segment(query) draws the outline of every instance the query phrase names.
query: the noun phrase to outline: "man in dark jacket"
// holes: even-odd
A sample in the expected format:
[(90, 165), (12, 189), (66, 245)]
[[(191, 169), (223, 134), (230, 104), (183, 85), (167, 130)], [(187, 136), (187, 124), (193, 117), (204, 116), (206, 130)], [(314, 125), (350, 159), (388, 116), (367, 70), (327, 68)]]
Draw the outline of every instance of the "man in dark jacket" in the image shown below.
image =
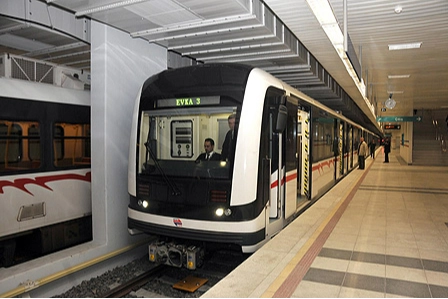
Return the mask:
[(388, 138), (386, 138), (384, 142), (384, 147), (385, 159), (384, 163), (389, 163), (389, 155), (388, 157), (390, 150), (390, 142)]
[(224, 142), (222, 146), (222, 150), (221, 154), (222, 160), (233, 160), (233, 158), (235, 147), (235, 126), (236, 116), (235, 114), (231, 114), (228, 118), (229, 131), (226, 134)]
[(374, 158), (376, 145), (375, 140), (373, 137), (370, 143), (369, 144), (370, 152), (370, 156), (373, 160)]
[(196, 160), (197, 161), (220, 161), (221, 159), (221, 155), (218, 153), (214, 152), (214, 140), (211, 138), (206, 138), (204, 142), (204, 145), (205, 153), (200, 154)]

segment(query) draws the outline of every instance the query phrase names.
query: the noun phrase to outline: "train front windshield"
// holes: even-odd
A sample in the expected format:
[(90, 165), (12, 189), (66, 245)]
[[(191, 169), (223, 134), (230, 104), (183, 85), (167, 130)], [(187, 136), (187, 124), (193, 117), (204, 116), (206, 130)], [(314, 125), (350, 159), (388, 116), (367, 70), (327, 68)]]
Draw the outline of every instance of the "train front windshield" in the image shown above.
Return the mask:
[[(187, 179), (196, 181), (205, 179), (212, 180), (229, 180), (231, 176), (231, 168), (234, 152), (226, 145), (227, 149), (223, 148), (224, 142), (229, 131), (228, 117), (236, 114), (237, 107), (217, 107), (207, 106), (205, 107), (197, 107), (177, 109), (148, 110), (142, 112), (140, 124), (139, 161), (139, 174), (143, 177), (151, 177), (157, 180), (161, 180), (162, 185), (167, 185), (172, 193), (186, 193), (185, 189), (192, 189), (185, 185)], [(206, 153), (205, 144), (210, 151), (210, 143), (213, 150), (213, 158), (206, 160), (205, 155), (199, 156)], [(233, 145), (236, 141), (236, 134), (234, 134)]]

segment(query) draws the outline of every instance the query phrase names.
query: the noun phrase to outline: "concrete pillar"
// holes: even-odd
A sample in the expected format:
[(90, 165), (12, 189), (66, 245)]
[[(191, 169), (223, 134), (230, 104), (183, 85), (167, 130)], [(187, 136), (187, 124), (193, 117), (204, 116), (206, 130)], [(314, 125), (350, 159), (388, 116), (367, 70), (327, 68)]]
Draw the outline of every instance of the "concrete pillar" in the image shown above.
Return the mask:
[(128, 34), (92, 20), (91, 27), (91, 52), (91, 126), (92, 148), (92, 193), (93, 235), (95, 244), (106, 244), (109, 249), (113, 250), (132, 242), (127, 230), (127, 207), (129, 200), (127, 181), (128, 156), (133, 107), (140, 87), (149, 76), (167, 68), (167, 50), (157, 45), (151, 44), (141, 39), (131, 38)]

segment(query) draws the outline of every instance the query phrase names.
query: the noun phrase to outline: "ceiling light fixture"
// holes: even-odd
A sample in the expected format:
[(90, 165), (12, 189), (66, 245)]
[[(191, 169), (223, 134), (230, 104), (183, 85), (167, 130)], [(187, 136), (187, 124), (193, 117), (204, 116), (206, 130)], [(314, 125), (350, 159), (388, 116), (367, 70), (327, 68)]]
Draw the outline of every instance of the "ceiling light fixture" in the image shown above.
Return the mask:
[(390, 51), (391, 50), (396, 50), (413, 49), (417, 49), (421, 47), (422, 43), (423, 42), (418, 42), (414, 43), (398, 44), (394, 44), (388, 45)]
[(404, 75), (388, 75), (388, 79), (396, 79), (409, 78), (410, 76), (410, 74), (406, 74)]
[(397, 14), (400, 14), (402, 11), (402, 7), (398, 5), (394, 8), (394, 12)]
[(387, 93), (391, 95), (392, 94), (402, 94), (405, 92), (403, 91), (387, 91)]
[(359, 80), (354, 68), (344, 48), (344, 34), (340, 27), (333, 10), (328, 0), (306, 0), (307, 3), (320, 25), (342, 61), (343, 62), (348, 73), (351, 77), (363, 98), (373, 115), (375, 115), (375, 110), (366, 97), (366, 88), (363, 79)]

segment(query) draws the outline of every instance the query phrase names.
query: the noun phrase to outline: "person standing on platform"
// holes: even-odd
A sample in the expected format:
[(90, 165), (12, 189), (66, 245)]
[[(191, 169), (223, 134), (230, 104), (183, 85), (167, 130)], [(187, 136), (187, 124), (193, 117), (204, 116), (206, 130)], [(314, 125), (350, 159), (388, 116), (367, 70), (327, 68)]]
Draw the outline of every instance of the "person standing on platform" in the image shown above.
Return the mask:
[(221, 154), (222, 160), (233, 160), (233, 158), (235, 147), (235, 126), (236, 116), (235, 114), (231, 114), (228, 118), (228, 122), (229, 130), (226, 135), (223, 143), (222, 148)]
[(367, 143), (365, 142), (363, 137), (360, 137), (360, 142), (358, 150), (358, 157), (359, 165), (359, 169), (364, 169), (365, 167), (365, 159), (367, 155), (368, 149)]
[(375, 140), (373, 137), (370, 143), (369, 142), (370, 152), (370, 156), (373, 160), (374, 158), (376, 145)]
[(385, 159), (384, 163), (389, 163), (389, 155), (388, 157), (390, 150), (390, 142), (388, 138), (386, 138), (384, 142), (384, 147)]

